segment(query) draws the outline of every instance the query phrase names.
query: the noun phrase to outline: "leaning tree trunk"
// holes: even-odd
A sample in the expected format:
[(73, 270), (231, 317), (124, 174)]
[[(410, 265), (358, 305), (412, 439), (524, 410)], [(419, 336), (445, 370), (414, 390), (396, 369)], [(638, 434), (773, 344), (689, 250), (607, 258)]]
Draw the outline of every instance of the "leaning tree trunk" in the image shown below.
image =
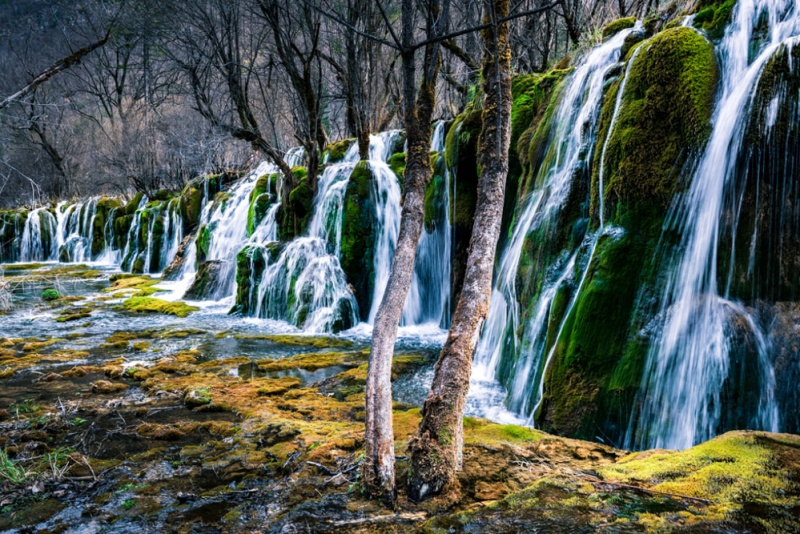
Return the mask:
[(417, 248), (424, 221), (424, 190), (432, 175), (430, 160), (431, 119), (433, 110), (434, 88), (432, 83), (421, 88), (420, 100), (425, 102), (417, 107), (417, 119), (407, 125), (407, 164), (405, 170), (405, 188), (400, 229), (390, 275), (382, 300), (375, 317), (366, 388), (366, 437), (365, 444), (366, 456), (363, 474), (363, 482), (367, 492), (389, 504), (395, 500), (394, 441), (392, 418), (391, 368), (395, 342), (404, 304), (412, 281)]
[[(463, 440), (463, 413), (469, 386), (472, 361), (483, 322), (488, 312), (495, 252), (500, 232), (508, 165), (510, 137), (511, 87), (510, 49), (508, 45), (508, 22), (490, 25), (483, 33), (485, 48), (483, 67), (485, 97), (479, 146), (479, 162), (482, 170), (478, 188), (478, 199), (464, 283), (445, 345), (440, 354), (430, 392), (422, 408), (423, 419), (416, 435), (409, 444), (412, 471), (408, 484), (409, 499), (419, 501), (457, 483), (456, 472), (460, 469)], [(509, 0), (484, 0), (484, 8), (489, 24), (509, 14)]]
[[(365, 456), (362, 481), (368, 494), (391, 505), (396, 496), (394, 464), (394, 437), (392, 420), (391, 369), (395, 340), (404, 305), (412, 280), (417, 248), (424, 220), (424, 190), (432, 175), (430, 156), (431, 121), (435, 104), (435, 86), (439, 71), (439, 44), (435, 43), (426, 46), (423, 76), (419, 92), (415, 99), (415, 60), (414, 49), (411, 45), (414, 37), (413, 0), (403, 0), (402, 6), (404, 50), (402, 54), (403, 66), (404, 119), (407, 137), (405, 188), (400, 228), (388, 283), (374, 321), (366, 387)], [(432, 1), (433, 19), (439, 21), (427, 30), (437, 36), (442, 34), (447, 16), (449, 3), (445, 0), (440, 18), (439, 5)]]

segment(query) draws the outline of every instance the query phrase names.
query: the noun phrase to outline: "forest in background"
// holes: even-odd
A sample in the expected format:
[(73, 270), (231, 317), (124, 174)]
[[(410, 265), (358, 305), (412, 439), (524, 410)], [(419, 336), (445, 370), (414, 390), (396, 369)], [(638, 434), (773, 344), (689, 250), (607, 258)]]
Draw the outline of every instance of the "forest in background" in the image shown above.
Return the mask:
[[(304, 146), (310, 163), (318, 160), (329, 141), (352, 137), (365, 140), (370, 132), (402, 127), (402, 71), (399, 51), (391, 46), (400, 29), (400, 0), (376, 3), (369, 0), (212, 0), (180, 1), (9, 0), (0, 3), (0, 95), (9, 96), (57, 61), (82, 48), (102, 43), (79, 63), (50, 78), (25, 97), (0, 110), (0, 206), (32, 205), (98, 193), (115, 195), (179, 188), (196, 175), (248, 168), (258, 159), (279, 158), (289, 147)], [(599, 42), (604, 23), (619, 17), (646, 13), (658, 7), (656, 1), (608, 2), (600, 0), (522, 0), (511, 4), (511, 15), (551, 7), (543, 11), (510, 20), (513, 73), (543, 72), (577, 49)], [(476, 91), (482, 51), (479, 36), (473, 30), (443, 41), (434, 118), (453, 118)], [(449, 34), (478, 26), (482, 18), (481, 1), (459, 0), (452, 3), (446, 23)], [(423, 1), (413, 2), (420, 15), (420, 37), (429, 6)]]

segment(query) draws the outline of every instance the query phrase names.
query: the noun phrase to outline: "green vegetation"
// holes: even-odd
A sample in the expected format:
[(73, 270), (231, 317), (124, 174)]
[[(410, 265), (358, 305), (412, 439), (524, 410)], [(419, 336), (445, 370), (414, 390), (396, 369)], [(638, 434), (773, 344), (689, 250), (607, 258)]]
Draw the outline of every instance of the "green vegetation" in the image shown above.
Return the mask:
[(47, 288), (42, 293), (41, 298), (46, 301), (52, 301), (61, 298), (61, 294), (57, 290), (53, 288)]
[(725, 29), (731, 20), (733, 10), (736, 5), (738, 0), (727, 0), (723, 1), (703, 0), (698, 3), (693, 22), (694, 26), (705, 31), (712, 40), (720, 39), (724, 34)]
[(155, 313), (173, 315), (183, 318), (194, 312), (199, 310), (199, 308), (188, 305), (182, 302), (170, 302), (155, 298), (149, 297), (132, 297), (123, 302), (122, 309), (136, 313)]
[(602, 28), (602, 38), (607, 39), (612, 36), (625, 29), (632, 28), (636, 22), (636, 17), (627, 17), (625, 18), (621, 18), (611, 22)]
[(344, 196), (343, 221), (341, 243), (341, 266), (348, 280), (353, 286), (363, 320), (370, 309), (370, 300), (373, 294), (374, 276), (375, 211), (372, 195), (372, 183), (374, 179), (368, 163), (363, 161), (357, 164), (350, 177)]

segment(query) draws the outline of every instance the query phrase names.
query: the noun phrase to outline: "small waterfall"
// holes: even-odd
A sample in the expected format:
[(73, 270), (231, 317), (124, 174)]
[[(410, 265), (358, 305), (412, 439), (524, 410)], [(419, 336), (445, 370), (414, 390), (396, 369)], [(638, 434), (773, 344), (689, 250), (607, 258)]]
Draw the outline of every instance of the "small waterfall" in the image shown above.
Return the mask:
[[(443, 328), (448, 328), (450, 321), (451, 299), (450, 293), (451, 289), (452, 243), (453, 238), (450, 216), (451, 172), (444, 161), (445, 135), (446, 122), (441, 121), (436, 124), (431, 141), (431, 151), (439, 153), (439, 164), (436, 166), (441, 168), (441, 203), (443, 219), (433, 221), (433, 229), (424, 228), (420, 239), (412, 284), (404, 307), (401, 324), (406, 325), (429, 323), (434, 323)], [(433, 181), (438, 179), (434, 174)]]
[[(627, 29), (620, 32), (606, 42), (594, 48), (585, 56), (567, 81), (553, 121), (555, 131), (542, 161), (551, 162), (539, 168), (531, 183), (540, 184), (521, 203), (509, 241), (500, 257), (488, 314), (476, 352), (471, 389), (480, 392), (492, 390), (499, 377), (508, 389), (506, 404), (513, 411), (524, 417), (532, 416), (542, 397), (544, 375), (564, 323), (579, 291), (573, 292), (554, 339), (546, 340), (552, 305), (560, 288), (575, 275), (580, 288), (592, 259), (597, 242), (604, 228), (587, 237), (581, 249), (588, 247), (588, 261), (580, 262), (581, 272), (575, 272), (578, 250), (557, 261), (543, 275), (543, 285), (523, 330), (525, 335), (520, 339), (522, 312), (517, 294), (516, 280), (524, 245), (530, 234), (538, 229), (552, 226), (569, 195), (576, 171), (589, 167), (595, 145), (606, 74), (617, 64), (625, 38), (636, 29)], [(494, 409), (473, 396), (469, 404), (473, 413), (481, 414)], [(500, 377), (502, 366), (506, 368)]]
[(55, 217), (50, 212), (47, 208), (39, 208), (30, 212), (27, 219), (23, 230), (20, 248), (20, 261), (25, 262), (48, 261), (54, 259), (57, 250), (55, 240), (57, 229), (57, 225)]
[(138, 260), (144, 262), (142, 256), (141, 227), (142, 221), (141, 221), (144, 208), (148, 201), (147, 196), (142, 196), (133, 217), (128, 233), (125, 247), (122, 254), (122, 261), (121, 268), (125, 271), (131, 271), (136, 270), (135, 265)]
[(641, 413), (633, 415), (626, 439), (629, 447), (686, 448), (710, 438), (721, 431), (723, 389), (730, 371), (732, 322), (744, 320), (757, 340), (758, 392), (738, 392), (752, 397), (748, 427), (776, 431), (778, 426), (778, 415), (774, 397), (775, 378), (768, 357), (768, 346), (757, 324), (740, 304), (732, 301), (728, 291), (731, 282), (718, 269), (724, 213), (734, 213), (733, 227), (737, 226), (742, 198), (735, 188), (739, 171), (737, 160), (741, 153), (754, 93), (764, 67), (779, 49), (796, 45), (800, 29), (800, 8), (793, 0), (739, 0), (733, 9), (732, 19), (719, 45), (721, 88), (714, 114), (712, 134), (686, 194), (676, 204), (672, 217), (682, 236), (679, 258), (667, 281), (661, 304), (665, 324), (659, 338), (651, 345), (640, 391)]
[[(285, 320), (310, 332), (326, 332), (348, 328), (358, 323), (358, 306), (339, 262), (341, 245), (344, 196), (350, 176), (358, 161), (358, 147), (354, 144), (348, 151), (342, 162), (328, 165), (318, 180), (318, 189), (314, 202), (314, 213), (306, 236), (298, 237), (280, 249), (277, 240), (275, 214), (279, 206), (275, 202), (265, 218), (269, 223), (262, 225), (264, 235), (260, 243), (252, 240), (245, 252), (249, 263), (248, 300), (255, 316)], [(287, 158), (296, 157), (291, 150)]]
[(369, 165), (374, 178), (372, 181), (373, 189), (371, 193), (373, 198), (378, 229), (374, 253), (374, 290), (371, 301), (371, 306), (368, 323), (372, 324), (383, 297), (388, 280), (400, 227), (401, 211), (401, 195), (400, 186), (394, 173), (386, 162), (391, 154), (391, 149), (399, 132), (391, 131), (371, 136)]

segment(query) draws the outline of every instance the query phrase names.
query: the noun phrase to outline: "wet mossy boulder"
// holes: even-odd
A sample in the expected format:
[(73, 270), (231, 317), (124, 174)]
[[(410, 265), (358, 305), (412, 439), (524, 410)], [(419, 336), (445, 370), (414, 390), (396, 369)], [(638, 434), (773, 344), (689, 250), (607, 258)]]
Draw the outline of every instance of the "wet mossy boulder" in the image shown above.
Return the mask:
[(288, 205), (281, 204), (277, 214), (278, 224), (278, 238), (282, 241), (289, 241), (298, 236), (305, 234), (313, 216), (314, 192), (307, 181), (305, 168), (295, 167), (293, 171), (297, 185), (288, 195)]
[(602, 37), (604, 40), (609, 38), (626, 29), (631, 28), (636, 24), (636, 17), (624, 17), (611, 22), (602, 28)]
[(329, 144), (324, 153), (327, 157), (327, 159), (323, 158), (324, 163), (337, 163), (342, 161), (352, 146), (355, 142), (355, 138), (348, 138)]
[(448, 185), (445, 174), (445, 166), (444, 157), (435, 152), (431, 152), (431, 159), (433, 174), (425, 189), (424, 196), (424, 227), (426, 231), (433, 232), (436, 227), (445, 224), (447, 215), (447, 210), (446, 197), (447, 193), (446, 189)]
[(368, 163), (362, 160), (355, 167), (349, 179), (344, 196), (343, 217), (341, 241), (341, 265), (348, 281), (352, 284), (361, 315), (361, 319), (365, 320), (370, 309), (372, 296), (374, 291), (374, 258), (377, 222), (373, 196), (374, 178)]
[(106, 236), (106, 227), (107, 221), (114, 221), (121, 205), (119, 199), (102, 197), (97, 203), (95, 218), (92, 220), (91, 247), (92, 256), (96, 257), (104, 251), (107, 246), (116, 246), (117, 242), (107, 243), (107, 238), (116, 240), (113, 230), (113, 222), (111, 235)]
[(203, 225), (198, 230), (195, 243), (196, 257), (197, 264), (200, 264), (206, 261), (210, 249), (211, 241), (211, 235), (214, 228), (209, 228), (209, 225)]
[(692, 22), (696, 28), (704, 30), (710, 39), (715, 40), (719, 39), (724, 35), (725, 29), (732, 19), (733, 12), (738, 0), (727, 0), (723, 1), (707, 0), (701, 0), (697, 5), (694, 18)]
[(61, 298), (61, 294), (56, 289), (52, 288), (47, 288), (42, 293), (41, 298), (46, 301), (52, 301)]
[(406, 163), (406, 152), (398, 152), (389, 157), (388, 164), (391, 169), (396, 175), (401, 188), (401, 193), (404, 189), (405, 180), (404, 176)]
[[(660, 214), (669, 205), (680, 184), (679, 177), (684, 163), (704, 146), (711, 132), (711, 118), (718, 77), (717, 63), (712, 45), (690, 28), (679, 27), (666, 30), (643, 43), (630, 69), (617, 119), (610, 138), (608, 132), (621, 80), (605, 96), (598, 146), (608, 143), (604, 162), (602, 148), (595, 151), (592, 191), (592, 210), (595, 217), (599, 208), (598, 194), (605, 194), (606, 220), (634, 206), (652, 205)], [(601, 165), (605, 168), (604, 191), (599, 193), (597, 179)]]
[(216, 290), (219, 286), (222, 271), (226, 262), (219, 260), (210, 260), (198, 264), (196, 274), (193, 282), (182, 298), (189, 300), (203, 300), (213, 298)]
[(236, 178), (236, 173), (224, 173), (202, 176), (191, 180), (184, 188), (180, 195), (179, 206), (179, 210), (184, 226), (184, 234), (187, 235), (193, 231), (199, 223), (204, 200), (210, 201), (221, 191), (226, 183)]
[(231, 312), (246, 315), (253, 315), (258, 307), (259, 283), (268, 264), (275, 261), (281, 249), (281, 243), (268, 243), (264, 245), (247, 245), (237, 253), (236, 262), (236, 294), (235, 303)]
[(597, 142), (599, 148), (608, 139), (606, 158), (601, 163), (602, 148), (595, 149), (591, 200), (593, 224), (598, 224), (599, 165), (604, 165), (605, 217), (606, 231), (599, 237), (593, 253), (583, 252), (583, 261), (591, 261), (584, 279), (573, 281), (572, 291), (579, 291), (568, 311), (545, 377), (544, 398), (537, 419), (545, 429), (559, 434), (594, 439), (598, 433), (612, 440), (620, 440), (626, 429), (640, 381), (650, 340), (641, 334), (656, 312), (653, 308), (658, 284), (657, 249), (675, 245), (675, 235), (663, 232), (663, 222), (674, 197), (686, 184), (681, 178), (692, 155), (702, 150), (708, 139), (718, 72), (712, 46), (690, 28), (671, 28), (643, 43), (629, 72), (617, 120), (609, 137), (609, 127), (621, 81), (612, 86), (605, 96)]
[(277, 189), (280, 178), (280, 174), (269, 174), (261, 176), (258, 180), (249, 198), (249, 205), (247, 223), (248, 236), (252, 235), (258, 225), (263, 219), (269, 209), (277, 199)]
[(5, 263), (10, 263), (18, 261), (20, 252), (20, 246), (22, 234), (24, 230), (25, 221), (27, 221), (28, 211), (19, 209), (21, 210), (0, 210), (0, 262)]

